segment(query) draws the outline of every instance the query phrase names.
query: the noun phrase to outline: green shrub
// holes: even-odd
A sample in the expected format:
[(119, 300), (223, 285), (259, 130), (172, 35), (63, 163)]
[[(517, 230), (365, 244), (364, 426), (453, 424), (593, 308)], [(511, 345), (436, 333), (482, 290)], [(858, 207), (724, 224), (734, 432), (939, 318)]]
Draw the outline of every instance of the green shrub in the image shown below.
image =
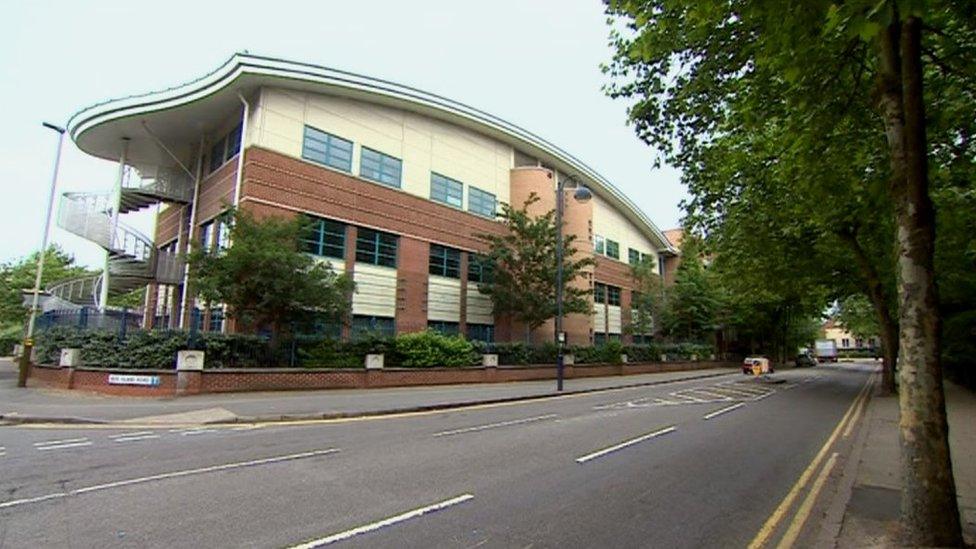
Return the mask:
[(324, 338), (300, 347), (298, 353), (301, 365), (307, 368), (360, 368), (364, 366), (364, 359), (366, 352), (362, 349), (363, 344), (359, 342), (343, 342), (329, 338)]
[(0, 356), (11, 356), (13, 353), (15, 345), (21, 342), (21, 339), (19, 335), (2, 335), (0, 338)]
[(460, 336), (448, 336), (432, 331), (426, 331), (397, 336), (394, 341), (395, 362), (404, 367), (452, 367), (469, 366), (477, 363), (478, 355), (471, 343)]

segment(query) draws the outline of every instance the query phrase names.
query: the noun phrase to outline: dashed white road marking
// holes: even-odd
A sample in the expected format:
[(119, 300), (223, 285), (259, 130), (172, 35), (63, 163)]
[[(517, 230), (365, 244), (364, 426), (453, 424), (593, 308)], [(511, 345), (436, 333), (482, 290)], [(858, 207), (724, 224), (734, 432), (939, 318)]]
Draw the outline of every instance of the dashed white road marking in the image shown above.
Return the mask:
[(117, 439), (133, 437), (154, 434), (153, 431), (140, 431), (136, 432), (131, 432), (121, 433), (109, 436), (108, 438), (113, 439)]
[(636, 444), (676, 431), (676, 426), (670, 426), (623, 442), (607, 448), (580, 457), (575, 460), (578, 464), (582, 464), (591, 460), (596, 459)]
[(180, 435), (185, 436), (190, 436), (202, 434), (214, 433), (219, 431), (216, 429), (210, 429), (205, 428), (201, 429), (197, 429), (187, 430), (180, 432)]
[(88, 441), (87, 437), (83, 437), (79, 438), (65, 439), (45, 441), (35, 442), (32, 444), (36, 447), (41, 446), (55, 445), (73, 443)]
[(516, 425), (545, 420), (554, 418), (559, 416), (556, 414), (548, 414), (546, 415), (494, 423), (439, 432), (432, 435), (435, 437), (440, 437), (466, 433), (476, 432), (506, 426)]
[(118, 443), (131, 442), (160, 438), (158, 434), (151, 434), (133, 435), (134, 436), (118, 437), (113, 440)]
[(312, 549), (348, 539), (363, 534), (378, 530), (388, 526), (447, 508), (473, 499), (473, 494), (463, 494), (456, 497), (423, 507), (355, 528), (293, 546), (288, 549)]
[(96, 485), (69, 491), (54, 493), (36, 497), (0, 502), (0, 509), (7, 508), (104, 490), (155, 481), (221, 471), (302, 459), (332, 454), (341, 451), (336, 448), (325, 449), (260, 459), (225, 464), (153, 475)]
[(0, 446), (0, 457), (2, 457), (6, 455), (5, 447)]
[(735, 404), (707, 414), (703, 418), (704, 420), (708, 420), (718, 416), (742, 407), (746, 404), (741, 402), (736, 404)]
[(66, 439), (46, 441), (32, 443), (36, 450), (41, 451), (55, 450), (72, 448), (85, 447), (92, 445), (92, 442), (85, 437), (80, 438)]

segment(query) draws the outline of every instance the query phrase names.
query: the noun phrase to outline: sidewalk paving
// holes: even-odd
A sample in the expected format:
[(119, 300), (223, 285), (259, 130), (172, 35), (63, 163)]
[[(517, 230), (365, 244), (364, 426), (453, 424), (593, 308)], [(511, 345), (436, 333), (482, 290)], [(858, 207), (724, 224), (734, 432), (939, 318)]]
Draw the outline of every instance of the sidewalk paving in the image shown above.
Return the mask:
[[(897, 547), (902, 483), (899, 466), (900, 455), (898, 423), (899, 419), (898, 401), (896, 396), (880, 397), (876, 396), (869, 401), (862, 428), (866, 431), (860, 439), (861, 447), (855, 450), (855, 455), (859, 454), (853, 486), (836, 543), (836, 547)], [(961, 518), (965, 539), (971, 545), (976, 544), (976, 458), (976, 393), (947, 381), (945, 391), (950, 432), (950, 447)]]
[[(195, 395), (176, 398), (140, 398), (107, 396), (81, 392), (38, 388), (20, 389), (16, 388), (16, 364), (8, 359), (0, 359), (0, 419), (15, 422), (48, 420), (67, 421), (156, 423), (191, 423), (238, 422), (368, 415), (551, 396), (556, 394), (554, 380), (489, 384), (451, 385), (374, 389), (263, 392)], [(639, 385), (647, 385), (732, 374), (739, 371), (735, 367), (678, 372), (566, 380), (564, 394)]]

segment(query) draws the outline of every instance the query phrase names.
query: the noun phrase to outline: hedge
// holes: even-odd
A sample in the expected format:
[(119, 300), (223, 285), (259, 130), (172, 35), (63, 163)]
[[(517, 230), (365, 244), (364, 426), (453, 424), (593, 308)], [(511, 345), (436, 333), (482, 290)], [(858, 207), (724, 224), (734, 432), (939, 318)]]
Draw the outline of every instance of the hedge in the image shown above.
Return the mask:
[[(123, 338), (111, 331), (83, 331), (73, 327), (54, 327), (36, 336), (38, 359), (40, 363), (57, 364), (61, 348), (80, 348), (84, 365), (114, 368), (155, 369), (175, 368), (176, 353), (187, 348), (206, 351), (206, 368), (295, 367), (318, 368), (363, 368), (366, 353), (383, 353), (386, 367), (426, 368), (431, 367), (459, 367), (480, 365), (482, 353), (498, 353), (500, 365), (552, 364), (556, 361), (557, 349), (553, 343), (536, 346), (519, 343), (488, 344), (469, 341), (460, 336), (450, 336), (428, 331), (387, 338), (371, 335), (356, 341), (343, 342), (317, 336), (297, 336), (272, 343), (265, 337), (241, 334), (203, 333), (191, 334), (181, 331), (131, 331)], [(712, 353), (711, 346), (693, 343), (636, 345), (623, 345), (615, 340), (600, 346), (568, 346), (564, 352), (574, 354), (575, 364), (619, 363), (624, 353), (630, 362), (656, 362), (665, 353), (670, 360), (687, 360), (695, 356), (704, 359)]]

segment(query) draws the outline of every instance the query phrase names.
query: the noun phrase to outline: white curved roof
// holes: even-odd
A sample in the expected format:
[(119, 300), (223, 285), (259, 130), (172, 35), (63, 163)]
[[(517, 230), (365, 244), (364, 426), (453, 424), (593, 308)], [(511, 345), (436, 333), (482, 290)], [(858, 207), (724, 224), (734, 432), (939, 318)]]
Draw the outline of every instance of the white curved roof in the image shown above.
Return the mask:
[(117, 161), (121, 153), (123, 138), (129, 141), (128, 162), (139, 167), (173, 165), (172, 159), (157, 146), (146, 130), (146, 126), (181, 159), (195, 157), (188, 144), (200, 141), (200, 135), (211, 131), (240, 105), (238, 93), (248, 94), (263, 86), (275, 86), (346, 97), (418, 113), (465, 127), (507, 143), (584, 182), (598, 195), (620, 211), (663, 251), (675, 252), (665, 236), (637, 206), (605, 178), (577, 158), (543, 138), (493, 115), (441, 96), (391, 82), (321, 66), (243, 53), (237, 53), (215, 71), (199, 79), (169, 89), (102, 102), (79, 111), (68, 122), (68, 132), (80, 149), (95, 156)]

